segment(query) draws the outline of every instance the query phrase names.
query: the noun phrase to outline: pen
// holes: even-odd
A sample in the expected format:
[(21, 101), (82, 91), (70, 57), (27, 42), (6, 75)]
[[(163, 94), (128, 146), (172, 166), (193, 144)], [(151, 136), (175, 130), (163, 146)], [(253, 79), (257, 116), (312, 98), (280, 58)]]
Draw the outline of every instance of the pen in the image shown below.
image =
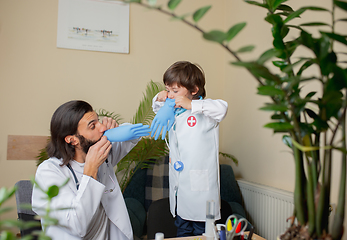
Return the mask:
[(252, 238), (252, 236), (254, 232), (254, 228), (252, 225), (251, 228), (247, 238), (247, 240), (251, 240)]
[(226, 240), (226, 236), (225, 227), (223, 226), (221, 226), (221, 229), (219, 233), (220, 240)]

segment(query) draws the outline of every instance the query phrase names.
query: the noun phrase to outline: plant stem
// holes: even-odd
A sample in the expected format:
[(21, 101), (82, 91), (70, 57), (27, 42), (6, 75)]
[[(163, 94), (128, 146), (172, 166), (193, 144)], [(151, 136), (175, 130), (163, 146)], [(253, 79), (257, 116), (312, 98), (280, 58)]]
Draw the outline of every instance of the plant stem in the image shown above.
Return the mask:
[[(342, 153), (341, 166), (341, 172), (339, 190), (338, 200), (337, 207), (334, 218), (333, 226), (332, 231), (332, 238), (335, 240), (341, 239), (343, 234), (343, 226), (345, 213), (345, 209), (346, 187), (346, 178), (347, 162), (346, 153), (344, 152)], [(342, 135), (342, 138), (343, 139), (342, 146), (345, 150), (346, 148), (346, 109), (345, 109), (342, 115), (341, 124), (343, 137)], [(345, 93), (345, 99), (344, 103), (346, 107), (347, 104), (347, 90)]]
[(308, 166), (307, 171), (308, 172), (308, 176), (307, 176), (309, 180), (307, 182), (307, 197), (308, 217), (308, 221), (309, 233), (311, 237), (315, 230), (315, 215), (316, 217), (315, 210), (314, 192), (315, 192), (314, 186), (314, 182), (315, 182), (313, 178), (314, 178), (312, 172), (313, 171), (309, 164)]
[(296, 214), (299, 224), (304, 225), (306, 221), (305, 214), (304, 215), (305, 210), (304, 203), (303, 198), (304, 200), (304, 192), (306, 180), (305, 177), (303, 170), (304, 169), (302, 155), (301, 151), (296, 147), (293, 144), (293, 149), (295, 161), (295, 181), (294, 200), (294, 204), (296, 208)]
[[(324, 151), (323, 167), (322, 185), (318, 205), (316, 223), (318, 237), (322, 235), (324, 231), (328, 232), (328, 220), (329, 214), (330, 196), (331, 174), (331, 165), (332, 149), (329, 149)], [(327, 133), (325, 133), (324, 136), (324, 144), (326, 147), (327, 143)]]

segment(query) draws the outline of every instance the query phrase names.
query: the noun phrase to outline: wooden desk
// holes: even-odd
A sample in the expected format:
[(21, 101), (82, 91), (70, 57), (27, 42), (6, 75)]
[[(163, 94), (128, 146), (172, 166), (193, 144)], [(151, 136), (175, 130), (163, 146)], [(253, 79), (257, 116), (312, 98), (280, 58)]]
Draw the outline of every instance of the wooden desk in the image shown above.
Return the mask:
[[(164, 239), (177, 240), (206, 240), (206, 237), (204, 236), (191, 236), (187, 237), (173, 238), (166, 238)], [(267, 239), (263, 238), (256, 234), (253, 234), (252, 236), (252, 240), (265, 240)], [(246, 234), (248, 237), (249, 232), (245, 232), (245, 236)], [(247, 239), (246, 237), (245, 239)]]
[(169, 238), (165, 238), (163, 239), (176, 240), (206, 240), (206, 237), (204, 236), (187, 236), (189, 237), (185, 237)]
[[(252, 240), (265, 240), (267, 239), (263, 238), (256, 234), (253, 234), (252, 236)], [(245, 232), (245, 236), (246, 234), (248, 237), (249, 232)], [(250, 239), (245, 238), (245, 239), (250, 240)]]

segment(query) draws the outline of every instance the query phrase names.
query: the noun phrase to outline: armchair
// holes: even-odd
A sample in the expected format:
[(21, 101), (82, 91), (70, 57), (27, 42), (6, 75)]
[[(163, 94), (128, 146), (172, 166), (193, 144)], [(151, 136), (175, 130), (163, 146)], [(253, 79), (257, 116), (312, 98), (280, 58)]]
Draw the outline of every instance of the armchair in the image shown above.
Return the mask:
[[(168, 210), (167, 210), (169, 193), (168, 170), (169, 157), (165, 156), (154, 165), (152, 169), (139, 169), (137, 170), (123, 194), (129, 212), (130, 218), (135, 236), (140, 237), (147, 234), (147, 239), (154, 238), (155, 230), (153, 230), (150, 224), (146, 224), (155, 219), (155, 212), (160, 213), (160, 211), (151, 209), (153, 210), (150, 214), (149, 209), (154, 201), (160, 200), (154, 205), (160, 205), (163, 209), (163, 214), (167, 214)], [(234, 175), (232, 167), (225, 164), (220, 164), (220, 171), (221, 196), (222, 202), (222, 219), (217, 222), (220, 223), (225, 223), (226, 219), (231, 213), (246, 218), (246, 214), (242, 204), (242, 199), (240, 190)], [(169, 220), (169, 224), (171, 224), (171, 220)]]

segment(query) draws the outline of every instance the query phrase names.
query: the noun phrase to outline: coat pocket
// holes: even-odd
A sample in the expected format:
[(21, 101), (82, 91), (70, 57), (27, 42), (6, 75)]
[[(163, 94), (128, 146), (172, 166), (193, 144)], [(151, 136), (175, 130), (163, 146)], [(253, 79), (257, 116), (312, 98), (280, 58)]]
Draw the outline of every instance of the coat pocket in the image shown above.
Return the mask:
[(208, 170), (190, 170), (190, 177), (191, 191), (209, 191), (209, 183), (208, 174)]

